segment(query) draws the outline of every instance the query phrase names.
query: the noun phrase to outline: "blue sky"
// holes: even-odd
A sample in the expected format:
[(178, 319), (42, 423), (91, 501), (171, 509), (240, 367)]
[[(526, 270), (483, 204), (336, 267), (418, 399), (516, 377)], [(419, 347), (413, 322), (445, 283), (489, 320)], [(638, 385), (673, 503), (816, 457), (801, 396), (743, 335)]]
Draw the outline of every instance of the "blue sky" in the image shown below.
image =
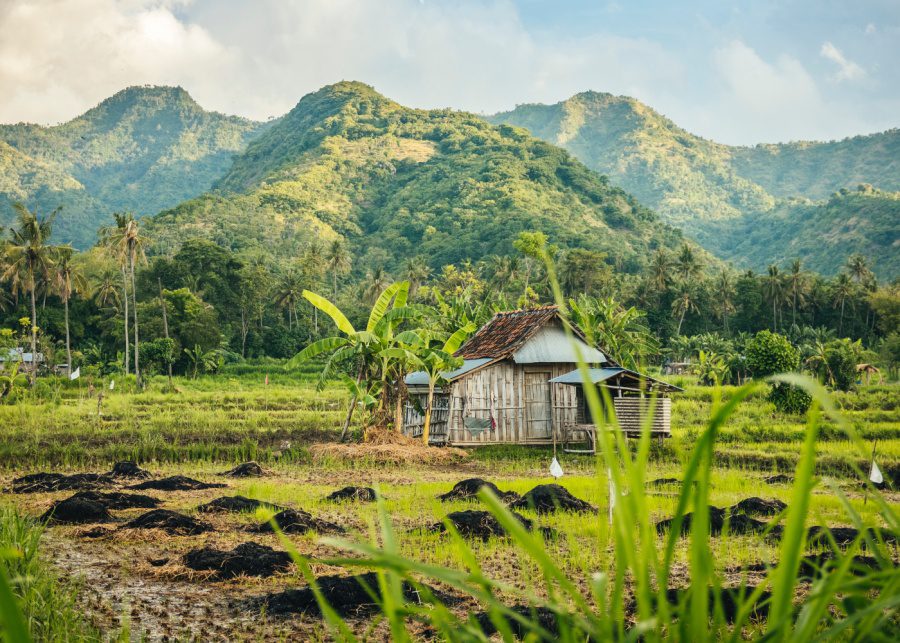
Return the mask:
[(452, 107), (490, 114), (526, 102), (555, 102), (586, 89), (634, 96), (697, 134), (732, 144), (836, 138), (900, 127), (900, 0), (816, 1), (662, 1), (410, 0), (7, 0), (0, 4), (0, 122), (29, 121), (51, 123), (69, 119), (123, 87), (135, 84), (177, 84), (186, 88), (204, 107), (260, 119), (282, 114), (307, 93), (337, 80), (361, 80), (404, 104), (419, 107)]

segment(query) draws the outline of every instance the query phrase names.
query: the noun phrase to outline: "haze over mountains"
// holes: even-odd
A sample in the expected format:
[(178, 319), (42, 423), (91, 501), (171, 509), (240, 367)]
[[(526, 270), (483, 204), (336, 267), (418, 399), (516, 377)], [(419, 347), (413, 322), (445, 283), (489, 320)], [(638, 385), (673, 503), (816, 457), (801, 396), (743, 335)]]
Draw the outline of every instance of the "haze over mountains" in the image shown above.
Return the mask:
[[(187, 237), (200, 236), (237, 249), (260, 245), (273, 253), (290, 253), (313, 238), (348, 237), (362, 263), (394, 267), (410, 256), (423, 255), (433, 266), (507, 251), (518, 230), (544, 230), (554, 243), (604, 251), (621, 270), (635, 270), (657, 246), (673, 248), (682, 242), (677, 227), (718, 256), (755, 269), (801, 257), (809, 268), (828, 274), (836, 272), (852, 252), (863, 252), (882, 279), (900, 275), (900, 129), (836, 142), (731, 147), (696, 137), (636, 100), (587, 91), (555, 105), (525, 105), (487, 119), (451, 110), (416, 110), (403, 107), (362, 84), (345, 81), (306, 96), (283, 118), (264, 124), (205, 111), (181, 88), (135, 87), (124, 90), (78, 118), (58, 126), (0, 125), (0, 201), (21, 201), (44, 212), (63, 204), (57, 238), (86, 248), (114, 211), (126, 209), (155, 217), (146, 223), (160, 250), (172, 249)], [(0, 223), (9, 221), (10, 208), (0, 204)]]

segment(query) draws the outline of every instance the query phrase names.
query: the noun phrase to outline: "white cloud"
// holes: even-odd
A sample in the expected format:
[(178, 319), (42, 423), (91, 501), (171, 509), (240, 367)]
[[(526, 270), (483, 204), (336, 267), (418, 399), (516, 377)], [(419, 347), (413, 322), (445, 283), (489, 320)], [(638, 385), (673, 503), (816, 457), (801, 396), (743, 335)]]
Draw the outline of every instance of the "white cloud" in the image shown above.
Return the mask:
[(873, 23), (868, 23), (865, 28), (865, 34), (868, 35), (872, 35), (876, 33), (877, 33), (877, 28), (875, 24)]
[(848, 60), (840, 50), (830, 42), (826, 42), (821, 45), (820, 55), (824, 58), (833, 62), (839, 67), (833, 78), (835, 81), (854, 80), (864, 77), (866, 73), (864, 69), (853, 61)]

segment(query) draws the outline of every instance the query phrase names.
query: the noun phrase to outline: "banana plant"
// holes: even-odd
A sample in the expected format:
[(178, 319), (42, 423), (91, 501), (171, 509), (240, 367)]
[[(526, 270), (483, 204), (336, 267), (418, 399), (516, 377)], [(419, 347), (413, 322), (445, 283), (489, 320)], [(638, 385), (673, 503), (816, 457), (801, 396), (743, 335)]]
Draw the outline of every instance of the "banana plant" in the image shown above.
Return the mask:
[(20, 368), (22, 360), (18, 359), (6, 361), (4, 368), (0, 372), (0, 399), (4, 398), (11, 394), (16, 386), (20, 384), (27, 384), (27, 378), (24, 374), (20, 373)]

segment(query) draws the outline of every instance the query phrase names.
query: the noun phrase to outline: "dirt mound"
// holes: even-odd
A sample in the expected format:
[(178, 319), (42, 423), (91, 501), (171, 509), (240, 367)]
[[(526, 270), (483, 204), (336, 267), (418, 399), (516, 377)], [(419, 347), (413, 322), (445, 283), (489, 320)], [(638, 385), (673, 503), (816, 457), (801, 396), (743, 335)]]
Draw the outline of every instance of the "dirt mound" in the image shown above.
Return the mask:
[(150, 472), (139, 467), (135, 461), (121, 461), (115, 463), (111, 471), (107, 475), (116, 478), (149, 479), (153, 476)]
[(90, 500), (101, 503), (109, 509), (114, 510), (121, 510), (135, 508), (155, 508), (162, 502), (159, 499), (144, 495), (120, 492), (81, 491), (75, 494), (72, 498), (80, 498)]
[[(680, 479), (669, 477), (664, 478), (660, 478), (649, 481), (645, 483), (645, 486), (655, 488), (673, 486), (680, 486), (684, 483)], [(691, 484), (695, 486), (697, 482), (692, 480)]]
[(127, 488), (138, 490), (151, 489), (165, 491), (200, 490), (214, 488), (220, 488), (228, 486), (221, 483), (207, 483), (184, 476), (177, 475), (169, 477), (155, 480), (150, 480), (130, 486)]
[[(798, 580), (809, 582), (820, 576), (825, 575), (835, 566), (837, 558), (833, 550), (812, 555), (808, 555), (801, 558), (798, 573)], [(853, 556), (849, 570), (852, 575), (864, 575), (880, 567), (880, 563), (876, 558), (867, 556)], [(752, 572), (763, 573), (776, 566), (776, 563), (770, 564), (759, 562), (732, 569), (736, 572)]]
[(48, 492), (72, 490), (88, 490), (111, 485), (115, 482), (106, 474), (82, 473), (67, 475), (56, 473), (41, 472), (16, 478), (12, 481), (12, 493), (27, 493)]
[(538, 513), (544, 513), (553, 512), (558, 510), (565, 511), (597, 513), (597, 508), (582, 500), (570, 494), (568, 490), (557, 484), (546, 484), (536, 486), (517, 501), (513, 502), (510, 507), (520, 509), (533, 509)]
[[(734, 623), (740, 608), (757, 588), (750, 586), (745, 587), (720, 588), (718, 591), (710, 586), (709, 590), (709, 609), (712, 614), (718, 599), (724, 617), (727, 623)], [(750, 617), (756, 619), (763, 619), (767, 616), (772, 596), (770, 592), (764, 590), (751, 608)], [(673, 606), (681, 603), (686, 597), (687, 589), (669, 589), (666, 593), (667, 601)]]
[(731, 507), (732, 513), (742, 513), (751, 515), (768, 516), (773, 516), (777, 515), (786, 509), (787, 505), (783, 502), (777, 499), (764, 499), (757, 497), (750, 497), (740, 501)]
[(40, 517), (40, 521), (51, 521), (56, 523), (75, 524), (111, 522), (113, 518), (108, 509), (103, 503), (93, 499), (80, 497), (76, 495), (55, 503)]
[(199, 571), (214, 571), (214, 577), (225, 579), (243, 575), (250, 576), (267, 577), (288, 568), (292, 562), (290, 555), (286, 552), (274, 550), (270, 547), (251, 542), (247, 542), (239, 545), (230, 551), (223, 551), (208, 547), (191, 550), (183, 558), (184, 565), (191, 569)]
[(355, 444), (341, 444), (331, 443), (315, 444), (310, 447), (310, 452), (314, 460), (318, 462), (337, 460), (348, 462), (362, 462), (382, 464), (421, 464), (425, 465), (452, 464), (464, 459), (469, 455), (466, 451), (458, 448), (425, 446), (420, 440), (415, 440), (407, 436), (390, 431), (378, 429), (372, 429), (367, 432), (367, 442)]
[[(839, 547), (847, 547), (860, 536), (860, 530), (850, 527), (834, 527), (812, 526), (807, 533), (807, 543), (809, 547), (822, 546), (830, 546), (832, 537)], [(887, 544), (897, 544), (900, 540), (897, 534), (887, 529), (879, 529), (867, 528), (866, 533), (876, 543), (882, 540)], [(865, 539), (860, 542), (865, 547)]]
[(486, 487), (499, 498), (506, 502), (513, 502), (520, 498), (519, 494), (512, 492), (501, 492), (494, 483), (478, 478), (469, 478), (456, 483), (450, 491), (436, 497), (443, 501), (476, 499), (481, 488)]
[(794, 477), (787, 474), (776, 474), (771, 476), (764, 478), (764, 482), (768, 484), (789, 484), (794, 482)]
[(257, 463), (253, 461), (240, 464), (228, 471), (222, 473), (221, 475), (231, 477), (241, 478), (250, 477), (259, 477), (264, 475), (262, 467)]
[(139, 516), (123, 525), (122, 529), (160, 529), (172, 535), (194, 535), (214, 530), (211, 524), (170, 510), (162, 509), (155, 509)]
[[(377, 576), (373, 571), (365, 574), (350, 576), (325, 576), (317, 578), (317, 584), (326, 601), (341, 617), (348, 618), (368, 616), (379, 611), (377, 602), (381, 600)], [(300, 589), (290, 589), (263, 597), (260, 602), (266, 606), (267, 613), (284, 615), (289, 614), (298, 614), (321, 615), (318, 603), (311, 588), (307, 587)], [(408, 603), (422, 604), (425, 600), (411, 584), (403, 582), (403, 596)], [(438, 597), (438, 592), (432, 592)]]
[[(310, 514), (302, 510), (284, 509), (272, 518), (282, 531), (289, 533), (305, 533), (309, 531), (314, 531), (322, 533), (345, 533), (344, 528), (334, 523), (315, 518)], [(274, 531), (270, 522), (265, 522), (252, 529), (260, 533), (264, 533)]]
[[(554, 637), (559, 635), (559, 616), (549, 608), (524, 605), (513, 605), (510, 609), (541, 628)], [(501, 617), (512, 633), (520, 640), (525, 639), (527, 635), (536, 631), (526, 626), (518, 620), (504, 613)], [(475, 619), (483, 633), (488, 637), (498, 632), (497, 627), (491, 619), (489, 612), (481, 612), (475, 615)]]
[(279, 511), (287, 508), (238, 495), (230, 497), (220, 497), (197, 507), (198, 511), (207, 513), (226, 512), (233, 512), (237, 513), (254, 511), (261, 507), (266, 507)]
[[(460, 535), (464, 537), (480, 539), (486, 541), (492, 537), (504, 537), (508, 535), (506, 531), (496, 518), (488, 511), (466, 510), (451, 513), (447, 515), (447, 520), (451, 522)], [(532, 531), (535, 527), (534, 521), (513, 512), (513, 516), (520, 521), (527, 530)], [(443, 533), (448, 530), (444, 521), (428, 526), (428, 531), (439, 533)], [(541, 532), (546, 536), (554, 536), (554, 531), (541, 527)]]
[[(709, 526), (711, 535), (718, 535), (722, 533), (727, 522), (729, 534), (744, 534), (763, 533), (768, 527), (767, 523), (756, 520), (742, 513), (733, 512), (729, 509), (722, 509), (710, 505), (709, 510)], [(681, 535), (686, 535), (690, 533), (694, 513), (688, 513), (683, 516), (681, 528)], [(659, 534), (667, 533), (671, 528), (673, 519), (666, 519), (656, 523), (656, 529)]]
[(376, 494), (375, 490), (369, 487), (347, 486), (328, 495), (325, 500), (334, 502), (349, 501), (372, 502), (376, 500)]

